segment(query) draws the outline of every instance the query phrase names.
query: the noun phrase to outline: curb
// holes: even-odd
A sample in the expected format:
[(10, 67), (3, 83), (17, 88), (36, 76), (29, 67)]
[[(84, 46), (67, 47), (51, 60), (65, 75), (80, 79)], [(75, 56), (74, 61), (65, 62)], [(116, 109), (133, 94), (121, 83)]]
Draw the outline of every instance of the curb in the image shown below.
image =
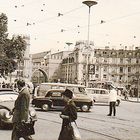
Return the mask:
[(130, 102), (139, 103), (140, 103), (140, 101), (129, 100), (121, 99), (121, 100)]

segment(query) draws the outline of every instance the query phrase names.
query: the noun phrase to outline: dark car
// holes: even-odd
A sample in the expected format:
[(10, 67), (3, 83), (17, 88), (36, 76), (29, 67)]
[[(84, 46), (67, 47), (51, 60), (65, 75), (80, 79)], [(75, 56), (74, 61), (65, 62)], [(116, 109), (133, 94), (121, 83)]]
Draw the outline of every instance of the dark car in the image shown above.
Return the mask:
[[(63, 98), (62, 97), (62, 92), (64, 92), (64, 89), (50, 89), (46, 94), (45, 96), (37, 97), (32, 100), (32, 104), (36, 107), (43, 109), (45, 111), (47, 111), (54, 108), (58, 108), (62, 107), (63, 108), (65, 103), (64, 102)], [(75, 102), (76, 107), (81, 109), (81, 111), (85, 112), (89, 111), (91, 107), (93, 104), (92, 105), (92, 100), (86, 95), (88, 94), (74, 94), (73, 98), (74, 104)]]
[[(13, 114), (12, 116), (11, 112), (14, 107), (15, 100), (17, 99), (18, 95), (18, 93), (13, 91), (9, 89), (0, 89), (0, 127), (1, 129), (6, 128), (11, 129), (13, 125), (12, 120)], [(33, 120), (31, 121), (34, 121), (34, 123), (37, 119), (36, 113), (34, 108), (32, 107), (30, 107), (29, 112), (29, 118)]]

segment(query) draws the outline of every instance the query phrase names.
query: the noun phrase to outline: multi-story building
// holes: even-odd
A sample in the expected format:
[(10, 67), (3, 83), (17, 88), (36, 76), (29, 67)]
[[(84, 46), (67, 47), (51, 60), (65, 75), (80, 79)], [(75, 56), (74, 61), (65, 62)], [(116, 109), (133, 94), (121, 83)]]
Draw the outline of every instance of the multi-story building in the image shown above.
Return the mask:
[(112, 81), (118, 86), (127, 86), (131, 85), (135, 86), (135, 82), (140, 76), (140, 49), (138, 48), (137, 48), (134, 50), (126, 50), (120, 49), (118, 50), (106, 48), (104, 49), (95, 49), (95, 54), (94, 56), (96, 60), (95, 63), (95, 80), (106, 81)]
[[(63, 59), (63, 61), (61, 67), (62, 75), (61, 77), (63, 82), (74, 83), (82, 84), (86, 84), (86, 80), (88, 79), (85, 78), (91, 79), (93, 78), (93, 74), (88, 74), (88, 68), (87, 64), (93, 64), (94, 62), (94, 57), (93, 59), (94, 53), (94, 52), (91, 48), (87, 50), (86, 49), (87, 42), (85, 41), (77, 41), (74, 49), (72, 53), (69, 54), (67, 58)], [(93, 42), (90, 42), (90, 46), (94, 45), (93, 44)]]
[[(135, 50), (118, 49), (118, 50), (113, 49), (109, 49), (109, 47), (105, 47), (105, 49), (98, 49), (90, 50), (90, 52), (88, 55), (88, 62), (87, 59), (87, 55), (83, 50), (85, 46), (85, 42), (83, 41), (79, 41), (78, 43), (77, 41), (75, 48), (72, 53), (69, 54), (68, 58), (65, 58), (62, 63), (61, 67), (62, 75), (61, 77), (63, 82), (68, 80), (69, 83), (74, 83), (85, 84), (86, 78), (86, 74), (88, 74), (88, 82), (91, 87), (93, 82), (94, 84), (96, 80), (97, 81), (101, 81), (103, 82), (108, 81), (113, 82), (116, 86), (129, 87), (130, 85), (133, 87), (137, 87), (138, 85), (138, 80), (140, 77), (140, 48), (136, 47)], [(87, 64), (90, 65), (94, 66), (95, 70), (93, 70), (93, 73), (89, 73), (89, 71), (87, 68)]]
[[(87, 49), (86, 44), (87, 46), (87, 42), (83, 41), (77, 41), (74, 50), (70, 52), (71, 51), (63, 52), (65, 51), (54, 53), (47, 53), (47, 54), (43, 56), (41, 60), (37, 60), (48, 69), (46, 69), (46, 74), (48, 78), (47, 82), (48, 81), (70, 83), (86, 84), (86, 82), (88, 82), (90, 87), (96, 81), (109, 81), (113, 82), (116, 86), (123, 86), (129, 87), (131, 84), (131, 87), (138, 87), (138, 83), (140, 76), (140, 48), (135, 48), (135, 50), (119, 49), (117, 50), (113, 49), (109, 49), (109, 47), (105, 47), (105, 49), (91, 49), (93, 45), (93, 42), (90, 42), (90, 49), (86, 50)], [(90, 65), (93, 69), (92, 71), (88, 70)], [(33, 58), (33, 63), (36, 63), (34, 62), (35, 60), (33, 56)]]

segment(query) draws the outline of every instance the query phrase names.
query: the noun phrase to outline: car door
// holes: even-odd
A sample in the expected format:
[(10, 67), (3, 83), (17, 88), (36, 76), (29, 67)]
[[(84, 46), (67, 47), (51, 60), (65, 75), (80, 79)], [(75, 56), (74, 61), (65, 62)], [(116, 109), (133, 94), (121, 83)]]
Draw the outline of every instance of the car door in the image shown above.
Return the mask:
[(98, 90), (92, 90), (91, 92), (93, 96), (93, 100), (95, 100), (95, 102), (99, 102), (100, 98), (99, 99), (100, 95), (100, 91)]
[(64, 101), (62, 97), (62, 95), (60, 91), (52, 91), (51, 98), (51, 99), (53, 103), (54, 108), (56, 106), (64, 106)]
[(99, 96), (100, 94), (99, 98), (99, 102), (103, 103), (107, 103), (109, 99), (109, 94), (107, 90), (100, 90), (100, 92)]

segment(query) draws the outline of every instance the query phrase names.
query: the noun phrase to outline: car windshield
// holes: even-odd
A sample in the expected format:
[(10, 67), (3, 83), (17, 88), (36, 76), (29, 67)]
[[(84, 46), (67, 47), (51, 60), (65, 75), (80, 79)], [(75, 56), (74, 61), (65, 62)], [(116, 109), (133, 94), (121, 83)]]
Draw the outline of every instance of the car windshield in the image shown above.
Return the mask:
[(63, 95), (61, 93), (65, 91), (48, 91), (46, 95), (44, 96), (47, 97), (51, 97), (49, 96), (55, 97), (59, 97)]

